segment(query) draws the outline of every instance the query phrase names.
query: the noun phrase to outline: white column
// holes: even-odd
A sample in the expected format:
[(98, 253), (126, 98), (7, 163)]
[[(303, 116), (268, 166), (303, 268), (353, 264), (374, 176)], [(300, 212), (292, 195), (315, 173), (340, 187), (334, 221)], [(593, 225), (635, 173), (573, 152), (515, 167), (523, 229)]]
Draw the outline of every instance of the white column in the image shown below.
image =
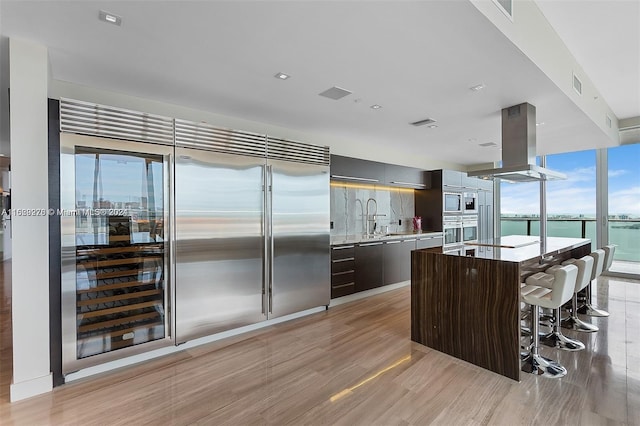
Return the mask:
[[(12, 219), (13, 232), (12, 289), (13, 360), (13, 378), (10, 391), (11, 402), (50, 391), (52, 387), (49, 352), (49, 280), (48, 219), (46, 215), (22, 216), (14, 212)], [(48, 60), (46, 47), (16, 38), (9, 41), (11, 167), (12, 171), (12, 209), (48, 209), (47, 111)]]

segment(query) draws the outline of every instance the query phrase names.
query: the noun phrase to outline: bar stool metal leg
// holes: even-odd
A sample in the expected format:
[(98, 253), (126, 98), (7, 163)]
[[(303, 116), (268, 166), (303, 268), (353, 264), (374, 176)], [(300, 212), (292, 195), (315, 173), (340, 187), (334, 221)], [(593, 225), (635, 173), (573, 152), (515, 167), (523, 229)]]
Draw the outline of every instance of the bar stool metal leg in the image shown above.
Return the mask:
[(532, 305), (531, 310), (532, 316), (531, 320), (532, 322), (531, 326), (533, 338), (534, 340), (530, 355), (523, 360), (522, 371), (533, 374), (551, 378), (559, 378), (563, 377), (567, 374), (567, 370), (563, 366), (556, 362), (539, 354), (539, 338), (538, 334), (539, 328), (539, 313), (537, 305)]
[(578, 309), (578, 313), (590, 316), (597, 317), (608, 317), (610, 314), (606, 311), (597, 307), (593, 306), (592, 302), (591, 285), (589, 285), (585, 288), (586, 294), (586, 303)]
[(553, 328), (551, 332), (541, 337), (541, 342), (548, 346), (569, 351), (576, 351), (585, 349), (585, 345), (581, 342), (577, 340), (569, 338), (562, 334), (560, 327), (561, 323), (560, 314), (560, 308), (554, 310), (555, 317), (553, 323)]
[(583, 321), (578, 318), (577, 313), (578, 312), (577, 305), (577, 293), (574, 293), (572, 300), (572, 307), (571, 312), (569, 317), (562, 320), (561, 325), (563, 328), (570, 329), (581, 332), (595, 332), (599, 330), (597, 326)]

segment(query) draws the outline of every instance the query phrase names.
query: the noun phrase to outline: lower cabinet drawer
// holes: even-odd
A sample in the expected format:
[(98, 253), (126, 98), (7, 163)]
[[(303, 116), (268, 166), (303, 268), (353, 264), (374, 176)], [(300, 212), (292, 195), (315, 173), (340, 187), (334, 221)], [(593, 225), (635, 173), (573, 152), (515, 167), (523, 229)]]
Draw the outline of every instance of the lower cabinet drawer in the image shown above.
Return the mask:
[(332, 273), (331, 280), (331, 298), (335, 298), (354, 293), (355, 289), (355, 271), (353, 269), (345, 271)]
[(353, 271), (355, 268), (355, 262), (353, 257), (349, 258), (341, 259), (331, 261), (331, 270), (332, 274), (337, 273), (348, 271)]
[(349, 282), (351, 283), (347, 283), (335, 286), (332, 285), (331, 292), (331, 299), (347, 295), (352, 294), (355, 292), (355, 283), (353, 282)]

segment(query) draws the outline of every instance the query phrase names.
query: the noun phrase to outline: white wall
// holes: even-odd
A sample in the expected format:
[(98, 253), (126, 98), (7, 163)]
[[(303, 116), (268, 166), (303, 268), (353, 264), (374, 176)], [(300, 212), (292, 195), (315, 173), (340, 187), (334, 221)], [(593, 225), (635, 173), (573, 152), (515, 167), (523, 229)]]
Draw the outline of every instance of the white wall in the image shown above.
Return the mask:
[[(12, 264), (13, 375), (10, 400), (15, 401), (52, 390), (49, 356), (49, 276), (48, 219), (47, 215), (33, 216), (23, 216), (12, 214), (13, 233), (12, 244), (13, 257)], [(10, 128), (12, 163), (12, 209), (48, 209), (47, 110), (48, 60), (46, 47), (12, 38), (9, 43), (10, 55)]]
[(9, 39), (6, 37), (0, 37), (0, 155), (9, 156), (10, 154), (9, 117), (9, 101), (8, 97), (9, 77)]

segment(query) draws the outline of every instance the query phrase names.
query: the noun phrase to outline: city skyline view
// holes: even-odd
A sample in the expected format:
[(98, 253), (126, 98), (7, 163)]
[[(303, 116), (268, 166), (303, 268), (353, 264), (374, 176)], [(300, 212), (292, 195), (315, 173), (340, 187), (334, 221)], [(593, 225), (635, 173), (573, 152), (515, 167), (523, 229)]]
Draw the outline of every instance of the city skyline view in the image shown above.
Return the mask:
[[(566, 174), (567, 180), (547, 182), (547, 214), (552, 215), (562, 215), (595, 217), (596, 209), (596, 150), (547, 155), (547, 167)], [(608, 166), (609, 216), (621, 217), (619, 216), (640, 217), (640, 143), (608, 149)], [(539, 182), (513, 184), (502, 181), (501, 188), (501, 214), (505, 216), (539, 214)]]

